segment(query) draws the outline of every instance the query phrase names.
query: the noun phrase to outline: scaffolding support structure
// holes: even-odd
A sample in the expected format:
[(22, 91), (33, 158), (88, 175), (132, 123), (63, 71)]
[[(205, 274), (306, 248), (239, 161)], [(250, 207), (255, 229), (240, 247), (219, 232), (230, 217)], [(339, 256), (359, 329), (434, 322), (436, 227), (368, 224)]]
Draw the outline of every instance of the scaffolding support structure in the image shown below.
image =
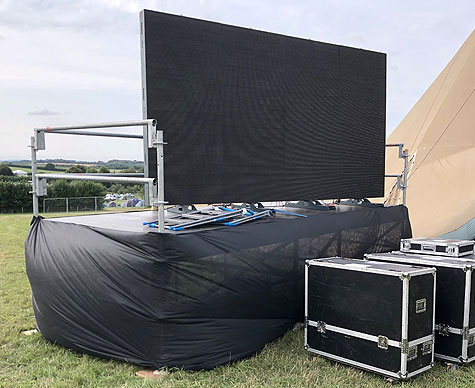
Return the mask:
[[(34, 129), (34, 135), (30, 139), (32, 179), (33, 213), (35, 217), (39, 215), (39, 197), (47, 195), (47, 180), (56, 179), (109, 182), (145, 184), (145, 206), (155, 206), (158, 214), (157, 221), (158, 232), (163, 233), (165, 229), (165, 208), (164, 171), (164, 145), (163, 130), (158, 129), (156, 120), (151, 119), (144, 120), (98, 123), (92, 124), (59, 126)], [(45, 133), (58, 134), (93, 136), (138, 139), (142, 139), (144, 147), (144, 162), (149, 158), (145, 154), (149, 148), (155, 148), (157, 155), (157, 178), (149, 178), (148, 173), (148, 168), (144, 165), (144, 174), (61, 174), (37, 173), (37, 152), (46, 149)], [(403, 203), (405, 207), (407, 196), (408, 162), (409, 153), (402, 143), (385, 144), (386, 147), (398, 147), (398, 157), (404, 159), (404, 169), (402, 174), (385, 174), (386, 178), (397, 178), (397, 187), (402, 190), (403, 198)], [(91, 129), (98, 129), (128, 127), (140, 126), (144, 128), (143, 135), (110, 132), (85, 131)]]
[[(155, 119), (146, 119), (144, 120), (111, 122), (76, 125), (59, 126), (40, 128), (34, 128), (34, 135), (30, 138), (32, 179), (33, 213), (35, 217), (39, 215), (39, 197), (47, 195), (47, 180), (52, 179), (74, 180), (145, 184), (145, 206), (156, 206), (158, 211), (158, 232), (164, 232), (164, 207), (166, 203), (164, 197), (164, 152), (163, 131), (157, 128), (157, 123)], [(144, 168), (145, 174), (37, 174), (37, 152), (46, 149), (45, 133), (90, 136), (142, 139), (144, 144), (144, 152), (149, 148), (157, 148), (157, 178), (149, 178), (148, 173), (148, 168)], [(89, 129), (106, 129), (140, 126), (144, 128), (143, 135), (123, 133), (89, 131)], [(148, 159), (144, 156), (144, 162)]]
[(386, 174), (385, 177), (388, 178), (397, 178), (397, 188), (402, 190), (403, 200), (403, 205), (406, 206), (407, 194), (407, 190), (408, 168), (408, 164), (409, 154), (408, 149), (404, 149), (404, 143), (394, 143), (392, 144), (386, 144), (385, 147), (398, 147), (398, 158), (404, 159), (404, 168), (402, 174)]

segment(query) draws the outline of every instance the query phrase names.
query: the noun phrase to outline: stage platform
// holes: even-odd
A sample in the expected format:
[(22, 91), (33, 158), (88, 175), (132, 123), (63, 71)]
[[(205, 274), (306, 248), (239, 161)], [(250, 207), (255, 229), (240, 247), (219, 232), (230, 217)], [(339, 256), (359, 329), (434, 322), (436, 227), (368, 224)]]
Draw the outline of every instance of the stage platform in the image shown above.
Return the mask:
[(98, 356), (125, 361), (151, 368), (174, 367), (189, 369), (207, 369), (252, 355), (266, 344), (279, 337), (303, 319), (304, 263), (305, 259), (332, 256), (361, 257), (366, 253), (398, 250), (400, 239), (412, 237), (407, 209), (402, 206), (369, 208), (338, 205), (336, 211), (320, 211), (290, 208), (282, 209), (309, 216), (304, 218), (281, 214), (233, 227), (217, 225), (180, 231), (169, 231), (161, 234), (141, 223), (156, 221), (156, 212), (144, 211), (44, 219), (34, 217), (26, 242), (26, 266), (33, 293), (33, 304), (38, 328), (45, 338), (72, 349)]
[[(148, 232), (158, 233), (158, 229), (148, 227), (143, 225), (144, 221), (148, 223), (157, 221), (157, 211), (126, 211), (119, 212), (88, 215), (72, 216), (45, 219), (45, 221), (60, 222), (88, 226), (98, 228), (104, 228), (117, 231), (145, 233)], [(281, 206), (272, 208), (309, 217), (314, 217), (324, 215), (330, 215), (334, 216), (340, 213), (349, 212), (367, 212), (369, 207), (344, 205), (335, 205), (335, 210), (329, 211), (290, 207)], [(214, 230), (228, 227), (221, 224), (208, 224), (203, 226), (179, 231), (175, 231), (165, 230), (165, 233), (180, 234), (195, 233), (199, 231), (210, 230)], [(290, 214), (278, 213), (274, 218), (264, 218), (260, 220), (253, 221), (252, 224), (257, 224), (277, 222), (284, 220), (299, 220), (301, 219)], [(165, 210), (165, 218), (174, 214)]]

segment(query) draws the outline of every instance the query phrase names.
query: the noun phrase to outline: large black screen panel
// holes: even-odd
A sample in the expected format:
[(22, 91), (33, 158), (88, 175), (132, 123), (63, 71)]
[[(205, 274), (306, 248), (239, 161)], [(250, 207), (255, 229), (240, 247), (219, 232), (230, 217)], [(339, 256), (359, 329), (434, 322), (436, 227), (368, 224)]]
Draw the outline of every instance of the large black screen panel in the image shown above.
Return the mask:
[[(379, 53), (156, 12), (144, 11), (142, 15), (144, 110), (145, 117), (157, 119), (159, 127), (164, 130), (165, 150), (165, 200), (174, 204), (375, 197), (383, 196), (386, 95), (386, 54)], [(149, 150), (149, 174), (156, 177), (156, 151)]]

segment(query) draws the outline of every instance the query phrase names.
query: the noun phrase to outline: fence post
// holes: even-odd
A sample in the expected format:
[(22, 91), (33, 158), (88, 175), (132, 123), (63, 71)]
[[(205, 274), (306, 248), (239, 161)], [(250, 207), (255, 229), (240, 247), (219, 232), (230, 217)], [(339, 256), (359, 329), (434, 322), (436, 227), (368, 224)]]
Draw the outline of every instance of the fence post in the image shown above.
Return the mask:
[(97, 212), (97, 197), (94, 197), (95, 212)]
[(68, 197), (64, 198), (66, 199), (66, 213), (70, 212), (69, 211), (69, 199)]

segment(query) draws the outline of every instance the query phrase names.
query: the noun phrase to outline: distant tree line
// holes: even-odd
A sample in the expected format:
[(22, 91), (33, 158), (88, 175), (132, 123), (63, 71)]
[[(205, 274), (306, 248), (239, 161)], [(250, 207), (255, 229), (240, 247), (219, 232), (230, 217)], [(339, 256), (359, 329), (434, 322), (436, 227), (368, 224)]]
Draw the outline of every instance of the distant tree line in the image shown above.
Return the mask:
[(32, 210), (32, 197), (30, 193), (31, 189), (31, 183), (29, 183), (28, 177), (0, 176), (0, 213), (13, 212), (19, 212), (23, 211), (28, 212)]
[(143, 161), (131, 160), (118, 160), (114, 159), (106, 162), (100, 161), (96, 162), (95, 164), (99, 166), (104, 166), (110, 169), (115, 170), (123, 170), (132, 169), (135, 171), (142, 171), (143, 173)]
[(14, 175), (11, 169), (8, 165), (4, 163), (0, 163), (0, 176), (12, 176)]
[(135, 197), (143, 199), (144, 197), (144, 185), (136, 184), (137, 185), (131, 184), (122, 184), (114, 183), (109, 185), (111, 186), (108, 188), (108, 192), (109, 192), (117, 194), (123, 194), (130, 193), (134, 195)]
[(73, 181), (71, 182), (63, 180), (55, 180), (48, 184), (48, 197), (54, 198), (77, 197), (104, 197), (106, 193), (106, 189), (103, 184), (97, 182), (85, 181)]
[[(0, 176), (0, 213), (19, 212), (32, 212), (32, 207), (31, 184), (28, 177), (4, 176)], [(104, 197), (107, 190), (101, 183), (85, 181), (74, 181), (70, 182), (62, 180), (48, 182), (48, 197), (53, 198), (78, 197)], [(98, 202), (102, 203), (103, 199)]]
[[(66, 169), (65, 173), (100, 173), (98, 174), (110, 173), (110, 169), (104, 165), (97, 168), (97, 166), (88, 166), (76, 164)], [(143, 165), (138, 169), (132, 166), (124, 169), (121, 169), (117, 172), (124, 173), (132, 173), (143, 172)]]
[[(48, 193), (47, 198), (99, 197), (98, 203), (103, 203), (105, 194), (108, 192), (120, 194), (131, 193), (140, 198), (144, 198), (144, 187), (143, 185), (99, 183), (87, 181), (77, 181), (53, 180), (48, 183)], [(0, 176), (0, 213), (23, 212), (32, 212), (32, 200), (30, 178), (21, 176)]]
[(80, 165), (77, 164), (70, 167), (64, 172), (69, 173), (109, 173), (110, 171), (107, 167), (103, 166), (102, 166), (98, 169), (92, 166), (88, 166)]
[[(48, 198), (95, 197), (104, 197), (107, 192), (122, 194), (131, 193), (140, 198), (143, 198), (144, 192), (144, 185), (90, 182), (88, 181), (76, 181), (54, 180), (48, 182)], [(4, 163), (0, 163), (0, 213), (11, 212), (32, 212), (31, 177), (21, 176), (14, 176), (11, 168)], [(72, 166), (65, 171), (68, 173), (108, 173), (111, 171), (104, 165), (97, 168), (91, 166), (86, 166), (77, 164)], [(56, 164), (49, 162), (45, 165), (44, 169), (53, 171), (57, 169)], [(134, 173), (138, 171), (132, 166), (120, 171), (122, 172)]]
[[(42, 159), (38, 160), (38, 164), (54, 165), (56, 169), (68, 167), (75, 165), (90, 166), (100, 168), (102, 165), (110, 170), (121, 170), (134, 169), (134, 171), (143, 171), (143, 161), (133, 160), (117, 160), (115, 159), (107, 161), (98, 161), (94, 162), (82, 161), (63, 159)], [(26, 160), (17, 160), (19, 161), (9, 162), (8, 165), (16, 167), (29, 167), (32, 161)], [(45, 166), (44, 169), (50, 169)]]

